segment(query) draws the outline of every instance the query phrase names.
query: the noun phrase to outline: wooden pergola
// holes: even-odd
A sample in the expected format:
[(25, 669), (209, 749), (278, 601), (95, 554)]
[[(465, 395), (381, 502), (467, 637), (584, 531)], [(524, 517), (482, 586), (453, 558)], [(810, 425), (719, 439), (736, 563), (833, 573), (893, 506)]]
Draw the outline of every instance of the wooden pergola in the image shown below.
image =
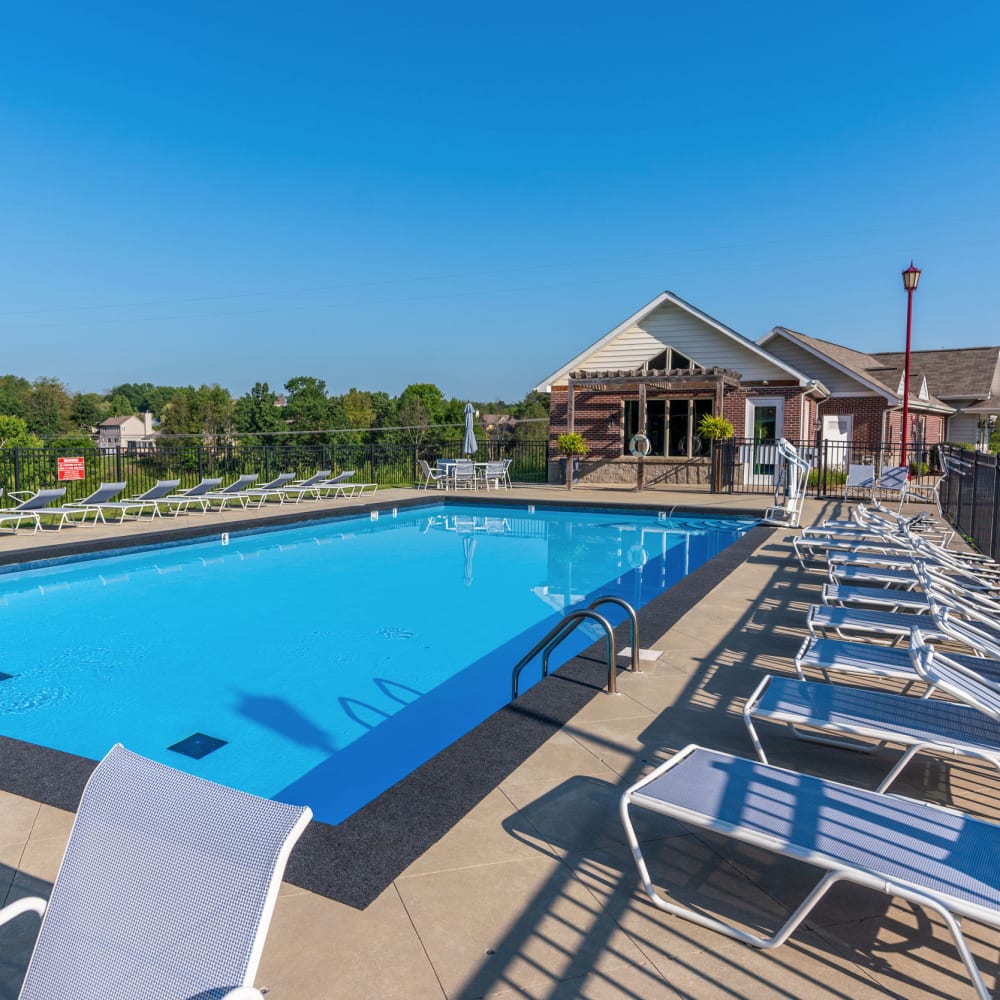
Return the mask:
[(573, 371), (568, 375), (567, 428), (571, 433), (575, 428), (574, 392), (577, 388), (620, 393), (638, 392), (640, 433), (646, 434), (646, 398), (649, 390), (676, 391), (680, 389), (687, 395), (711, 392), (713, 396), (713, 413), (722, 416), (723, 400), (726, 389), (740, 387), (742, 375), (733, 369), (714, 368), (691, 368), (664, 370), (651, 370)]

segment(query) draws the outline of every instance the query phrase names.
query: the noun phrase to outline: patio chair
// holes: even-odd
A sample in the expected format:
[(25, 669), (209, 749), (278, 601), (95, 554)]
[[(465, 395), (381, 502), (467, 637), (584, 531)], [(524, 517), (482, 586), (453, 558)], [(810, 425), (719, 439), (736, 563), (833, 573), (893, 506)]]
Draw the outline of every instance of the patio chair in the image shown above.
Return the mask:
[(447, 470), (439, 468), (432, 468), (426, 460), (420, 459), (418, 463), (420, 470), (420, 474), (423, 478), (422, 488), (425, 490), (429, 488), (430, 484), (434, 483), (436, 488), (440, 489), (447, 485)]
[(481, 469), (480, 481), (487, 489), (494, 488), (498, 490), (502, 487), (506, 488), (505, 479), (505, 465), (504, 461), (487, 461)]
[(257, 487), (244, 490), (243, 494), (247, 499), (245, 506), (257, 501), (256, 506), (260, 507), (271, 498), (277, 498), (280, 504), (285, 503), (285, 488), (291, 484), (295, 477), (295, 473), (282, 473), (269, 482)]
[(101, 509), (102, 515), (112, 511), (118, 511), (120, 521), (128, 520), (130, 511), (136, 512), (131, 516), (136, 519), (140, 518), (145, 510), (149, 509), (151, 517), (161, 516), (158, 502), (168, 497), (179, 484), (180, 480), (170, 480), (158, 481), (155, 485), (143, 493), (123, 500), (93, 504)]
[[(620, 816), (645, 894), (657, 908), (759, 948), (774, 948), (785, 942), (836, 882), (845, 881), (900, 898), (939, 914), (949, 929), (980, 1000), (989, 1000), (989, 994), (958, 923), (964, 917), (1000, 928), (1000, 825), (965, 814), (889, 793), (871, 791), (711, 750), (690, 744), (628, 789), (621, 798)], [(700, 910), (694, 910), (661, 894), (654, 885), (630, 816), (633, 809), (646, 810), (815, 867), (825, 874), (777, 932), (769, 937), (753, 934)]]
[(478, 483), (476, 475), (475, 463), (470, 460), (459, 459), (455, 462), (451, 470), (450, 482), (456, 489), (464, 487), (469, 488), (474, 490), (478, 488)]
[(294, 481), (283, 487), (283, 493), (287, 500), (290, 496), (295, 498), (293, 502), (298, 502), (307, 496), (318, 500), (319, 494), (316, 485), (330, 478), (332, 470), (326, 469), (318, 471), (308, 478)]
[(249, 1000), (263, 995), (252, 988), (288, 854), (311, 818), (311, 810), (256, 797), (155, 763), (116, 745), (96, 768), (86, 786), (49, 901), (38, 898), (21, 899), (0, 911), (3, 922), (25, 912), (37, 912), (43, 920), (20, 994), (21, 1000), (92, 997), (108, 1000)]
[[(809, 606), (806, 622), (810, 635), (815, 637), (820, 633), (834, 632), (839, 637), (843, 638), (845, 632), (891, 639), (893, 644), (900, 639), (908, 637), (913, 628), (920, 628), (938, 640), (947, 637), (941, 623), (930, 613), (896, 612), (877, 609), (845, 607), (818, 604)], [(941, 614), (946, 617), (951, 614), (950, 610), (942, 609)]]
[(237, 479), (220, 489), (209, 492), (204, 495), (205, 500), (211, 505), (218, 503), (218, 510), (223, 511), (227, 508), (229, 503), (234, 500), (244, 509), (249, 505), (249, 498), (245, 492), (259, 479), (259, 474), (241, 474)]
[(67, 523), (87, 524), (87, 514), (93, 513), (93, 524), (104, 520), (97, 503), (108, 500), (125, 488), (125, 483), (106, 484), (102, 482), (98, 489), (87, 497), (79, 501), (66, 502), (59, 506), (52, 506), (53, 501), (64, 496), (67, 488), (41, 490), (36, 493), (10, 492), (11, 497), (25, 497), (18, 505), (3, 512), (7, 515), (17, 514), (33, 510), (38, 514), (40, 521), (44, 517), (57, 517), (56, 530), (60, 530)]
[[(876, 790), (885, 792), (914, 757), (919, 753), (948, 754), (983, 759), (1000, 770), (1000, 691), (988, 687), (972, 675), (939, 663), (937, 675), (928, 668), (929, 684), (927, 696), (938, 686), (932, 678), (955, 675), (974, 704), (960, 704), (926, 696), (920, 697), (842, 685), (766, 676), (747, 700), (742, 715), (759, 760), (769, 763), (754, 723), (764, 721), (785, 725), (801, 739), (868, 753), (881, 749), (887, 742), (905, 749)], [(927, 645), (921, 647), (931, 658), (934, 654)]]
[(12, 531), (16, 532), (24, 519), (34, 523), (34, 531), (38, 531), (40, 527), (40, 520), (38, 512), (66, 494), (66, 487), (52, 489), (40, 490), (34, 493), (27, 491), (10, 491), (7, 495), (18, 502), (13, 507), (0, 510), (0, 524), (6, 521), (12, 522)]
[(852, 464), (848, 468), (848, 472), (844, 490), (844, 500), (850, 499), (851, 491), (861, 490), (866, 497), (870, 497), (875, 486), (875, 470), (874, 465)]
[[(805, 668), (817, 670), (829, 681), (832, 673), (843, 673), (857, 677), (890, 679), (903, 682), (905, 691), (920, 680), (910, 656), (908, 648), (887, 646), (863, 641), (851, 641), (821, 637), (808, 637), (802, 644), (793, 659), (793, 666), (799, 679), (806, 680)], [(950, 653), (951, 660), (974, 671), (988, 683), (1000, 687), (1000, 658), (983, 656), (973, 653)]]
[(354, 484), (350, 482), (355, 474), (355, 470), (349, 470), (314, 484), (313, 488), (317, 491), (317, 496), (325, 498), (349, 497), (353, 495)]
[(174, 516), (178, 515), (182, 509), (186, 513), (190, 513), (190, 508), (192, 504), (199, 508), (201, 514), (207, 513), (210, 508), (209, 504), (205, 497), (222, 484), (222, 478), (203, 478), (199, 483), (190, 488), (168, 496), (163, 499), (165, 503)]

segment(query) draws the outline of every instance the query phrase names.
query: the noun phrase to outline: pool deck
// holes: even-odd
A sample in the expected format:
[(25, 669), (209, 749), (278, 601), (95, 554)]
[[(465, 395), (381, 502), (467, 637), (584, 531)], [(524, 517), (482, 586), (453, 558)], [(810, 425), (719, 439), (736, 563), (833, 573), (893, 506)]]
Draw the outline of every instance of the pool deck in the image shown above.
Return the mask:
[[(770, 953), (757, 951), (687, 921), (659, 912), (642, 895), (617, 814), (620, 793), (655, 765), (692, 741), (748, 756), (753, 752), (739, 713), (764, 672), (790, 675), (792, 657), (806, 632), (803, 619), (826, 577), (800, 568), (791, 551), (792, 528), (779, 527), (680, 618), (656, 634), (641, 633), (641, 644), (663, 654), (637, 674), (620, 671), (617, 696), (598, 693), (362, 910), (285, 883), (278, 901), (257, 980), (272, 1000), (543, 998), (766, 998), (971, 997), (975, 995), (949, 935), (937, 917), (875, 892), (844, 886), (836, 887), (788, 942)], [(664, 821), (640, 827), (656, 881), (682, 899), (758, 932), (776, 928), (815, 882), (811, 868)], [(68, 833), (73, 813), (0, 791), (0, 868), (6, 902), (28, 894), (48, 895)], [(910, 764), (899, 790), (1000, 817), (995, 771), (926, 758)], [(796, 741), (773, 727), (760, 727), (771, 762), (874, 787), (896, 757), (891, 750), (865, 755)], [(0, 537), (0, 557), (106, 539), (140, 540), (207, 519), (191, 518)], [(770, 498), (656, 490), (640, 498), (666, 510), (676, 505), (716, 513), (762, 511)], [(16, 997), (35, 923), (26, 916), (2, 931), (5, 960), (0, 967), (0, 1000)], [(501, 499), (632, 505), (640, 499), (633, 491), (519, 487)], [(966, 921), (966, 935), (990, 987), (996, 985), (1000, 933)], [(273, 516), (274, 511), (212, 514), (213, 531)], [(847, 509), (841, 503), (808, 501), (803, 523)], [(387, 490), (373, 500), (403, 503), (421, 495), (413, 490)], [(367, 498), (323, 502), (338, 508), (370, 504)], [(376, 846), (382, 831), (374, 826), (369, 837)]]

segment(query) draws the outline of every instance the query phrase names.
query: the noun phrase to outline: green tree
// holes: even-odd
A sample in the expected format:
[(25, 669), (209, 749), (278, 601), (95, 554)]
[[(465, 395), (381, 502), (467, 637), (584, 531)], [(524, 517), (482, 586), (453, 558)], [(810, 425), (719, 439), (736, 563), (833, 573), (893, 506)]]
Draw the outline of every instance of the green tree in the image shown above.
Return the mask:
[(271, 391), (268, 384), (257, 382), (248, 393), (236, 400), (234, 407), (234, 416), (233, 421), (236, 432), (242, 434), (274, 434), (286, 429), (283, 408), (275, 406), (276, 394)]
[(19, 417), (25, 420), (27, 412), (27, 401), (31, 391), (31, 384), (27, 379), (9, 374), (0, 376), (0, 413)]
[(49, 439), (72, 426), (72, 421), (69, 414), (71, 402), (68, 392), (61, 381), (53, 377), (41, 377), (34, 381), (26, 401), (26, 411), (24, 415), (29, 431), (45, 439)]
[(362, 391), (352, 387), (341, 399), (341, 403), (348, 426), (354, 428), (365, 429), (375, 427), (376, 411), (372, 400), (371, 393)]
[[(436, 385), (425, 383), (407, 385), (400, 396), (399, 403), (400, 415), (405, 412), (424, 415), (423, 422), (429, 424), (439, 424), (444, 422), (444, 417), (446, 402), (442, 392)], [(405, 423), (411, 422), (406, 419)]]
[(132, 400), (124, 394), (119, 392), (109, 399), (107, 406), (107, 412), (109, 417), (129, 416), (137, 412), (141, 412), (139, 408), (134, 406)]
[(70, 408), (70, 416), (76, 429), (87, 431), (101, 422), (108, 414), (106, 405), (97, 393), (82, 393), (73, 397)]
[(311, 377), (301, 376), (290, 379), (284, 386), (288, 397), (285, 416), (290, 421), (295, 431), (323, 429), (327, 419), (328, 405), (325, 381)]
[(234, 402), (227, 391), (217, 384), (211, 386), (203, 385), (197, 389), (192, 386), (177, 390), (173, 399), (166, 409), (160, 425), (161, 434), (225, 436), (232, 431), (234, 415)]
[(0, 414), (0, 448), (24, 447), (35, 448), (42, 447), (43, 443), (41, 439), (29, 432), (26, 422), (20, 416)]

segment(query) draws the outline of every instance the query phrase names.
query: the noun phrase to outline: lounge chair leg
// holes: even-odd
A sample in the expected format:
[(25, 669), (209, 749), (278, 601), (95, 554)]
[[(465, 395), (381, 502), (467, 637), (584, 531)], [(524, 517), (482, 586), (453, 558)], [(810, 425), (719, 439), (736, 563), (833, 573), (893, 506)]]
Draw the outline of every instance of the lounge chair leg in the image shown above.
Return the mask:
[(766, 938), (749, 933), (722, 921), (668, 900), (658, 893), (651, 879), (628, 813), (628, 793), (621, 800), (620, 814), (629, 844), (645, 893), (657, 908), (705, 927), (762, 950), (768, 950), (778, 947), (786, 941), (835, 882), (844, 878), (839, 872), (827, 872), (806, 898), (772, 937)]

